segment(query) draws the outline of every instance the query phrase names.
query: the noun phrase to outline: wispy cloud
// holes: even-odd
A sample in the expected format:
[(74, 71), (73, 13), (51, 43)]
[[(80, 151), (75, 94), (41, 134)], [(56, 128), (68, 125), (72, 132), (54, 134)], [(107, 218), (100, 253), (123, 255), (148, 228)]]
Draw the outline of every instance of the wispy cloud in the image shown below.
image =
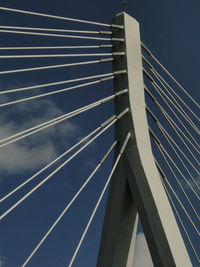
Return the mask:
[[(77, 135), (80, 131), (79, 126), (67, 121), (55, 126), (50, 127), (39, 133), (34, 134), (30, 137), (26, 138), (21, 141), (14, 143), (3, 148), (0, 154), (0, 168), (1, 172), (6, 172), (10, 174), (14, 173), (16, 174), (23, 171), (30, 170), (41, 166), (53, 159), (58, 155), (60, 146), (68, 145), (73, 137)], [(8, 109), (0, 116), (0, 140), (15, 133), (49, 120), (63, 114), (62, 110), (55, 105), (52, 101), (46, 100), (42, 100), (33, 104), (31, 103), (20, 105), (16, 105), (14, 108)]]
[(144, 233), (141, 232), (137, 234), (136, 241), (134, 256), (134, 260), (133, 267), (153, 267), (153, 265), (149, 250), (147, 244), (146, 239)]
[(191, 191), (191, 190), (190, 186), (198, 193), (198, 189), (196, 185), (197, 184), (199, 186), (200, 186), (200, 176), (198, 175), (194, 176), (193, 177), (193, 178), (196, 183), (196, 184), (195, 184), (191, 178), (187, 180), (189, 181), (187, 182), (191, 185), (189, 186), (184, 180), (180, 180), (181, 183), (184, 188), (185, 189), (189, 191)]
[(5, 262), (5, 261), (1, 255), (0, 256), (0, 267), (3, 267)]

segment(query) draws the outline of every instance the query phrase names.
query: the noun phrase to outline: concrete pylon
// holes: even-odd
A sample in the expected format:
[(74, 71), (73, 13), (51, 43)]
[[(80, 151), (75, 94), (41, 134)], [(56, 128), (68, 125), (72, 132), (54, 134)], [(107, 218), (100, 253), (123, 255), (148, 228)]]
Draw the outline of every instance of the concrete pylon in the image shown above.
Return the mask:
[(128, 106), (131, 112), (116, 123), (115, 136), (119, 142), (118, 147), (115, 152), (115, 157), (118, 155), (120, 147), (127, 133), (131, 131), (131, 138), (111, 182), (105, 215), (101, 241), (97, 263), (97, 267), (132, 267), (133, 263), (134, 245), (138, 220), (137, 212), (139, 214), (146, 238), (153, 262), (155, 267), (192, 267), (189, 257), (182, 238), (155, 164), (151, 149), (148, 127), (145, 108), (143, 75), (142, 66), (139, 26), (138, 22), (124, 12), (116, 15), (111, 24), (124, 25), (124, 29), (113, 29), (113, 37), (118, 38), (124, 38), (125, 42), (114, 42), (113, 52), (125, 51), (127, 55), (115, 57), (113, 64), (113, 70), (116, 71), (126, 69), (128, 73), (117, 76), (114, 80), (114, 88), (115, 92), (128, 88), (129, 93), (117, 98), (115, 104), (115, 111), (117, 115)]

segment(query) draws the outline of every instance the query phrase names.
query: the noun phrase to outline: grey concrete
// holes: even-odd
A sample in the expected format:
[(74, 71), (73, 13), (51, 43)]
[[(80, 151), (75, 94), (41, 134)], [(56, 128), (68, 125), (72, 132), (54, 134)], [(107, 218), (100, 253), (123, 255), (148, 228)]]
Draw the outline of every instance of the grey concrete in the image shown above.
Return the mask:
[[(136, 210), (136, 206), (140, 217), (154, 265), (158, 267), (166, 266), (188, 267), (192, 266), (175, 219), (155, 165), (151, 149), (147, 122), (146, 117), (144, 95), (139, 26), (136, 20), (132, 18), (125, 13), (120, 13), (112, 21), (113, 24), (125, 25), (125, 31), (117, 29), (113, 30), (113, 37), (118, 38), (125, 38), (126, 43), (114, 43), (113, 52), (126, 51), (126, 56), (116, 57), (113, 64), (113, 70), (115, 71), (127, 68), (127, 74), (118, 75), (114, 81), (114, 87), (116, 92), (123, 89), (128, 88), (130, 94), (121, 96), (115, 100), (115, 110), (117, 114), (128, 106), (130, 109), (130, 113), (116, 123), (116, 130), (115, 135), (119, 142), (119, 148), (129, 130), (131, 133), (131, 138), (116, 172), (112, 180), (107, 205), (97, 266), (100, 267), (132, 267), (131, 259), (133, 256), (133, 252), (129, 251), (130, 246), (134, 249), (134, 236), (131, 235), (135, 232), (137, 219)], [(115, 157), (120, 150), (116, 148)]]
[(135, 208), (129, 187), (125, 178), (124, 173), (123, 160), (120, 160), (118, 167), (114, 175), (111, 183), (105, 216), (103, 231), (97, 266), (100, 267), (106, 266), (115, 267), (125, 266), (128, 258), (129, 249), (133, 232), (134, 222), (137, 216), (137, 212)]

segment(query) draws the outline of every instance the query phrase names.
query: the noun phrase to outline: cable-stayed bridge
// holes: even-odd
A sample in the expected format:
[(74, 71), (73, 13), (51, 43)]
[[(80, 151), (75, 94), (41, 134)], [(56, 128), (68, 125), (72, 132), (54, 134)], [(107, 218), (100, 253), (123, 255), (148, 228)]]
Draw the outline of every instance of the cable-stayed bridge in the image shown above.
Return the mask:
[[(53, 204), (57, 209), (58, 200), (61, 208), (49, 219), (48, 226), (40, 232), (40, 239), (31, 241), (33, 245), (29, 245), (27, 236), (27, 256), (23, 262), (16, 262), (16, 266), (32, 266), (35, 257), (40, 253), (41, 266), (45, 266), (45, 258), (40, 251), (65, 218), (69, 223), (64, 244), (68, 242), (66, 255), (62, 266), (83, 266), (81, 258), (77, 262), (77, 258), (96, 216), (103, 219), (103, 211), (101, 206), (111, 182), (97, 266), (132, 266), (135, 236), (137, 228), (137, 212), (138, 210), (155, 267), (157, 266), (198, 266), (199, 260), (199, 102), (188, 93), (140, 40), (137, 21), (125, 14), (117, 15), (111, 24), (100, 23), (1, 7), (1, 12), (14, 13), (20, 15), (33, 16), (70, 22), (70, 28), (58, 28), (0, 25), (0, 31), (6, 42), (11, 38), (9, 45), (1, 46), (2, 69), (0, 73), (3, 83), (8, 81), (12, 89), (1, 90), (2, 100), (0, 106), (5, 112), (5, 121), (2, 121), (3, 129), (0, 147), (7, 161), (13, 155), (15, 160), (9, 181), (4, 190), (1, 199), (2, 212), (1, 218), (4, 225), (8, 224), (9, 216), (17, 212), (24, 203), (37, 194), (36, 206), (24, 206), (29, 212), (21, 215), (21, 225), (26, 225), (26, 216), (32, 216), (33, 207), (42, 208), (41, 197), (46, 187), (49, 192), (46, 202), (48, 215)], [(17, 77), (25, 77), (24, 86), (12, 86)], [(41, 83), (35, 84), (28, 81), (33, 75), (39, 77)], [(93, 230), (101, 235), (102, 223), (96, 222), (98, 228)], [(70, 211), (77, 208), (75, 217), (70, 220)], [(61, 40), (50, 45), (48, 37)], [(109, 169), (107, 161), (111, 161), (114, 154), (113, 168)], [(49, 184), (52, 179), (60, 179), (60, 184)], [(40, 226), (33, 225), (28, 231), (36, 231)], [(20, 178), (17, 169), (21, 165), (23, 172)], [(112, 131), (115, 127), (115, 135), (111, 143)], [(77, 107), (77, 98), (84, 103)], [(63, 192), (69, 196), (63, 201)], [(70, 168), (70, 164), (74, 164), (73, 172)], [(49, 200), (52, 195), (53, 199), (51, 206)], [(36, 172), (29, 171), (36, 166)], [(102, 169), (105, 164), (108, 170)], [(15, 231), (12, 225), (12, 236)], [(79, 221), (82, 226), (77, 228)], [(6, 147), (11, 148), (6, 153)], [(114, 80), (114, 93), (112, 90)], [(81, 159), (81, 153), (85, 153)]]

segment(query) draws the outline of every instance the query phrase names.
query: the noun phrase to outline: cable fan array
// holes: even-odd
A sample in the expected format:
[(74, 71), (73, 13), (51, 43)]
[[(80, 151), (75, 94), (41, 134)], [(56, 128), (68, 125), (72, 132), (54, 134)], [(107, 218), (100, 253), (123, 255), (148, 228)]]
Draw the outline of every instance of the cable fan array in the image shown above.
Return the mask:
[[(146, 46), (142, 43), (142, 49), (143, 71), (145, 80), (146, 108), (149, 125), (149, 131), (152, 143), (152, 148), (155, 159), (155, 163), (158, 169), (165, 190), (184, 237), (187, 241), (188, 249), (191, 249), (195, 258), (194, 262), (200, 264), (199, 252), (200, 231), (199, 233), (200, 221), (200, 211), (199, 207), (200, 193), (200, 186), (199, 182), (200, 172), (200, 163), (199, 159), (200, 153), (200, 149), (199, 137), (200, 131), (198, 127), (199, 123), (199, 111), (200, 106), (163, 66)], [(158, 67), (161, 71), (157, 71)]]
[[(22, 62), (19, 68), (4, 69), (0, 70), (0, 78), (5, 76), (12, 80), (12, 75), (27, 75), (34, 72), (35, 77), (44, 71), (62, 71), (65, 78), (64, 70), (73, 68), (72, 74), (76, 68), (82, 73), (86, 71), (87, 75), (68, 79), (64, 78), (37, 84), (30, 84), (0, 91), (3, 97), (0, 106), (1, 110), (28, 103), (35, 103), (46, 97), (53, 97), (58, 101), (63, 102), (62, 107), (63, 113), (45, 121), (15, 132), (5, 137), (0, 140), (0, 149), (34, 136), (42, 131), (65, 122), (70, 119), (82, 116), (89, 111), (94, 112), (99, 108), (128, 93), (128, 87), (118, 92), (102, 97), (68, 111), (65, 102), (67, 102), (68, 92), (73, 93), (82, 88), (93, 89), (101, 95), (99, 91), (117, 77), (126, 74), (126, 70), (104, 72), (116, 58), (125, 56), (125, 51), (112, 52), (113, 45), (118, 42), (124, 42), (124, 38), (112, 38), (112, 29), (123, 29), (122, 25), (107, 24), (46, 14), (8, 8), (0, 6), (0, 12), (5, 12), (40, 17), (44, 19), (54, 19), (60, 21), (80, 24), (99, 28), (94, 30), (70, 29), (0, 25), (0, 34), (7, 37), (13, 35), (23, 39), (22, 46), (0, 46), (0, 61), (5, 62), (12, 60)], [(200, 263), (198, 251), (199, 247), (199, 196), (200, 187), (199, 182), (200, 173), (199, 166), (199, 115), (200, 106), (163, 66), (143, 43), (141, 42), (144, 78), (145, 82), (144, 89), (146, 96), (146, 108), (150, 134), (155, 161), (164, 187), (184, 237), (195, 258), (193, 261)], [(109, 116), (99, 123), (88, 133), (83, 136), (79, 136), (78, 141), (66, 146), (63, 152), (43, 166), (29, 177), (14, 186), (1, 197), (0, 202), (2, 206), (14, 197), (16, 193), (21, 192), (20, 197), (0, 214), (0, 220), (6, 220), (12, 212), (17, 211), (19, 206), (52, 178), (90, 146), (111, 129), (118, 121), (123, 119), (129, 111), (128, 107), (120, 113)], [(51, 224), (23, 262), (20, 266), (26, 266), (69, 210), (94, 178), (95, 175), (118, 145), (118, 140), (114, 140), (107, 148), (101, 156), (91, 172), (74, 194)], [(83, 243), (111, 180), (130, 138), (130, 133), (127, 134), (105, 182), (102, 191), (98, 193), (98, 198), (80, 238), (67, 265), (72, 266)], [(70, 45), (44, 44), (38, 42), (36, 46), (24, 46), (24, 40), (29, 37), (52, 40), (71, 41)], [(33, 182), (37, 181), (38, 177), (42, 180), (26, 192), (25, 187)], [(105, 73), (96, 73), (88, 75), (88, 70), (95, 72), (97, 68)], [(25, 66), (28, 60), (33, 60), (33, 66)], [(58, 63), (60, 59), (72, 60), (72, 62), (62, 62)], [(43, 65), (40, 60), (54, 63)], [(156, 70), (158, 66), (163, 73), (164, 77)], [(86, 57), (86, 61), (76, 61), (78, 59)], [(74, 52), (70, 53), (59, 52), (68, 50)], [(42, 51), (50, 51), (47, 55)], [(103, 29), (107, 27), (107, 32)], [(28, 55), (27, 51), (32, 51)], [(89, 59), (94, 56), (94, 60)]]
[[(68, 68), (91, 66), (98, 64), (103, 65), (113, 61), (115, 56), (119, 57), (125, 55), (125, 52), (114, 53), (110, 52), (96, 52), (98, 50), (110, 50), (113, 45), (109, 42), (124, 42), (124, 40), (112, 38), (112, 31), (98, 30), (77, 30), (50, 28), (11, 26), (0, 25), (0, 33), (8, 35), (18, 35), (24, 38), (27, 36), (45, 38), (58, 38), (62, 40), (71, 39), (76, 41), (80, 39), (86, 41), (88, 45), (61, 45), (18, 46), (0, 47), (0, 49), (4, 54), (0, 55), (0, 60), (21, 60), (23, 66), (24, 60), (31, 59), (35, 60), (48, 59), (60, 59), (71, 58), (73, 59), (86, 57), (87, 61), (77, 61), (70, 63), (46, 65), (14, 69), (9, 69), (0, 71), (1, 78), (4, 75), (11, 75), (33, 73), (39, 73), (39, 71), (56, 70)], [(7, 209), (0, 215), (0, 220), (4, 219), (37, 190), (68, 164), (99, 137), (127, 114), (128, 108), (118, 114), (112, 115), (103, 122), (98, 124), (93, 130), (83, 137), (79, 137), (78, 141), (69, 147), (61, 154), (14, 188), (5, 194), (0, 200), (1, 206), (17, 193), (25, 189), (28, 184), (42, 175), (44, 175), (43, 179), (17, 200)], [(123, 69), (120, 71), (98, 74), (71, 79), (45, 83), (35, 85), (19, 87), (7, 90), (1, 90), (0, 95), (13, 96), (11, 101), (6, 101), (0, 104), (0, 108), (11, 108), (15, 105), (20, 105), (29, 101), (37, 101), (45, 97), (54, 96), (58, 94), (63, 94), (76, 89), (99, 85), (104, 82), (111, 81), (118, 75), (122, 75), (127, 72)], [(0, 140), (0, 147), (1, 149), (17, 142), (22, 141), (26, 138), (74, 117), (103, 105), (128, 92), (128, 88), (83, 106), (76, 108), (69, 112), (60, 115), (49, 120), (30, 127), (12, 134)], [(68, 203), (43, 236), (41, 240), (37, 243), (32, 251), (27, 257), (21, 266), (26, 266), (56, 226), (78, 198), (81, 193), (87, 186), (94, 176), (117, 145), (117, 139), (110, 146), (102, 158), (82, 184)], [(102, 199), (108, 187), (112, 175), (115, 170), (130, 137), (128, 132), (124, 143), (99, 196), (87, 224), (70, 260), (67, 266), (72, 266), (75, 260), (82, 243), (87, 233)], [(99, 23), (44, 14), (0, 7), (0, 11), (12, 12), (68, 21), (83, 24), (90, 24), (101, 27), (118, 28), (123, 28), (122, 26)], [(80, 51), (87, 51), (87, 53), (62, 53), (44, 54), (40, 51), (63, 51), (67, 50)], [(68, 84), (74, 84), (61, 89), (53, 90), (54, 87), (65, 86)], [(45, 176), (45, 171), (54, 168), (49, 174)], [(23, 96), (31, 91), (32, 96)], [(17, 99), (13, 99), (16, 94), (21, 95)], [(94, 45), (88, 42), (101, 42)], [(12, 54), (5, 55), (6, 51), (12, 52)], [(53, 88), (50, 92), (43, 92), (42, 90), (49, 90)], [(27, 51), (32, 51), (32, 54), (27, 54)], [(40, 89), (40, 94), (34, 92)], [(90, 57), (94, 57), (94, 60), (89, 60)], [(96, 53), (90, 53), (93, 49)], [(13, 54), (13, 51), (17, 51), (17, 54)], [(103, 44), (108, 41), (110, 44)], [(60, 159), (64, 162), (59, 163)]]

